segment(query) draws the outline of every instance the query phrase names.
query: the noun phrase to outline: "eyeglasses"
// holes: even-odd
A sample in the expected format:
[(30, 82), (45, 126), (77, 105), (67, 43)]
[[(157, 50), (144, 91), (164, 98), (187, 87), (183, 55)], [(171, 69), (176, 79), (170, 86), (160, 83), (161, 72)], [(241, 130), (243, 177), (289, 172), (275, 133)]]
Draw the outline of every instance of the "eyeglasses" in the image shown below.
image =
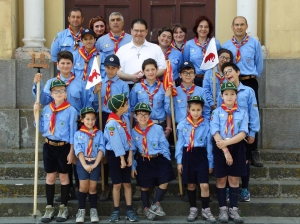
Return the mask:
[(150, 114), (137, 114), (136, 117), (139, 118), (149, 118), (150, 116)]
[(231, 58), (223, 56), (218, 57), (221, 58), (219, 59), (225, 61), (229, 62), (231, 59)]
[(142, 34), (146, 32), (146, 30), (141, 30), (133, 29), (133, 32), (137, 33), (141, 33)]
[(224, 71), (224, 75), (226, 76), (230, 73), (231, 73), (233, 69), (231, 68), (226, 71)]
[(193, 76), (196, 74), (193, 72), (181, 72), (183, 73), (179, 73), (182, 74), (184, 76)]
[(63, 89), (61, 90), (56, 90), (50, 91), (54, 94), (56, 94), (61, 93), (61, 94), (66, 92), (67, 91)]

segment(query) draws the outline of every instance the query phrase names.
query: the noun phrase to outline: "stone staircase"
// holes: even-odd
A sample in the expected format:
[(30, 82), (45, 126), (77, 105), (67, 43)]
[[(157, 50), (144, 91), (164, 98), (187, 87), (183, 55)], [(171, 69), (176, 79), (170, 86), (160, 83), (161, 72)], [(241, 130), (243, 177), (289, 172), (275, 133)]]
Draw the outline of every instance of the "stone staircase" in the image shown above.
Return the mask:
[[(283, 150), (261, 149), (261, 156), (264, 163), (264, 168), (259, 168), (251, 167), (251, 178), (250, 183), (251, 201), (238, 204), (243, 216), (252, 217), (261, 217), (265, 216), (276, 217), (300, 217), (300, 187), (299, 183), (300, 177), (300, 150)], [(32, 214), (33, 206), (34, 149), (24, 149), (20, 150), (0, 150), (0, 218), (17, 217), (28, 217)], [(184, 218), (187, 214), (189, 210), (189, 203), (182, 202), (178, 195), (178, 181), (176, 180), (170, 183), (162, 204), (167, 216)], [(38, 203), (38, 216), (42, 215), (46, 206), (45, 191), (45, 174), (43, 170), (42, 158), (42, 154), (40, 151), (39, 158)], [(210, 188), (213, 199), (211, 206), (213, 214), (217, 217), (218, 211), (218, 205), (215, 193), (215, 177), (210, 177)], [(108, 216), (113, 208), (112, 200), (104, 203), (98, 201), (98, 211), (100, 216)], [(74, 218), (77, 211), (77, 200), (71, 200), (68, 205), (71, 217)], [(142, 213), (142, 202), (134, 202), (133, 207), (140, 216)], [(125, 206), (124, 200), (121, 201), (121, 214), (125, 214), (122, 210)], [(57, 180), (56, 189), (56, 194), (60, 192), (60, 186)], [(99, 180), (98, 192), (100, 192), (101, 185)], [(200, 199), (196, 205), (201, 206)], [(174, 161), (174, 172), (177, 173)], [(133, 187), (136, 183), (133, 179)]]

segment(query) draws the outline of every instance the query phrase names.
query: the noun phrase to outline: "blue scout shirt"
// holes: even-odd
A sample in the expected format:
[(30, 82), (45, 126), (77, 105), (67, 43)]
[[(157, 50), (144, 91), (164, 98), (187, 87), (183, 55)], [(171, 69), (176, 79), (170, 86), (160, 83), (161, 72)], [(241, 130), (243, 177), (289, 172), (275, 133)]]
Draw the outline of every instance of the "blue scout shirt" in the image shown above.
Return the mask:
[[(249, 37), (248, 42), (244, 44), (244, 45), (240, 47), (241, 58), (239, 62), (236, 64), (239, 68), (241, 73), (241, 75), (253, 75), (257, 77), (260, 77), (263, 70), (263, 56), (261, 47), (260, 42), (256, 39), (250, 36)], [(229, 50), (233, 53), (234, 59), (234, 63), (236, 63), (236, 53), (237, 51), (235, 46), (230, 39), (229, 41), (225, 42), (223, 46), (221, 47)], [(245, 35), (245, 37), (242, 41), (247, 37)]]
[[(184, 61), (191, 61), (194, 65), (196, 74), (204, 74), (205, 72), (205, 70), (201, 70), (200, 67), (202, 63), (203, 59), (203, 53), (201, 48), (195, 43), (194, 39), (192, 39), (188, 41), (187, 42), (184, 49), (183, 54)], [(220, 43), (217, 39), (216, 41), (216, 44), (217, 52), (220, 48)], [(206, 47), (207, 50), (209, 43)]]
[[(113, 150), (117, 158), (118, 157), (126, 154), (126, 151), (133, 150), (133, 143), (131, 147), (130, 146), (127, 140), (125, 131), (123, 127), (115, 120), (110, 120), (105, 126), (104, 132), (104, 136), (106, 147), (104, 147), (108, 150)], [(126, 121), (127, 128), (129, 133), (130, 133), (130, 122), (128, 116), (123, 115), (121, 119)], [(132, 144), (132, 139), (131, 142)]]
[(52, 113), (52, 112), (49, 105), (47, 105), (47, 106), (43, 108), (43, 111), (39, 121), (39, 129), (43, 136), (52, 140), (69, 142), (71, 144), (75, 143), (74, 142), (74, 135), (77, 129), (77, 125), (76, 121), (78, 116), (75, 108), (71, 106), (65, 109), (66, 110), (59, 111), (56, 115), (55, 126), (55, 130), (53, 136), (52, 134), (49, 127), (50, 127), (50, 121)]
[[(109, 55), (114, 54), (114, 48), (115, 44), (113, 40), (112, 41), (109, 35), (110, 34), (106, 34), (98, 39), (96, 43), (96, 47), (98, 51), (102, 52), (104, 56), (104, 58), (108, 56)], [(129, 34), (125, 33), (124, 38), (118, 43), (118, 47), (120, 50), (120, 47), (130, 42), (131, 42), (132, 38), (133, 37)], [(116, 36), (115, 36), (116, 39), (120, 38)]]
[[(88, 98), (87, 90), (85, 90), (85, 88), (86, 84), (81, 80), (76, 78), (66, 87), (67, 91), (67, 101), (76, 109), (78, 114), (79, 114), (80, 110), (85, 107), (89, 107), (90, 105)], [(43, 105), (47, 105), (53, 101), (49, 88), (53, 80), (57, 80), (56, 76), (55, 78), (49, 79), (46, 83), (46, 84), (43, 90), (43, 84), (41, 80), (40, 87), (41, 88), (40, 95), (40, 104)], [(36, 100), (36, 84), (34, 84), (32, 90), (33, 95)], [(65, 82), (65, 83), (68, 81), (71, 76), (67, 79), (65, 79), (61, 74), (61, 80)]]
[[(168, 141), (165, 136), (163, 129), (160, 125), (154, 124), (155, 125), (151, 126), (146, 136), (147, 142), (148, 154), (150, 155), (154, 155), (159, 153), (169, 160), (171, 160), (170, 157), (169, 145)], [(143, 136), (133, 129), (132, 130), (132, 134), (133, 142), (134, 144), (136, 149), (134, 150), (133, 154), (135, 154), (137, 150), (142, 154), (146, 154), (143, 150), (143, 146), (142, 139), (143, 141)], [(136, 160), (133, 164), (132, 170), (136, 170)], [(144, 130), (146, 129), (141, 129)]]
[[(188, 103), (187, 102), (187, 94), (182, 90), (181, 86), (177, 86), (179, 87), (176, 87), (177, 91), (177, 96), (173, 97), (174, 105), (175, 119), (176, 123), (178, 123), (183, 120), (186, 119), (187, 115), (187, 107)], [(204, 106), (202, 113), (202, 115), (205, 119), (209, 120), (210, 118), (210, 112), (211, 110), (210, 106), (214, 105), (213, 101), (211, 97), (205, 89), (201, 87), (195, 86), (194, 93), (190, 95), (193, 96), (201, 96), (204, 100), (205, 101)], [(191, 86), (187, 88), (187, 91), (189, 91), (191, 87)], [(167, 113), (170, 113), (170, 107), (168, 108), (169, 112)]]
[(181, 52), (173, 48), (172, 49), (168, 57), (170, 61), (172, 68), (173, 76), (173, 80), (175, 80), (179, 78), (179, 72), (180, 66), (183, 62), (183, 56)]
[[(74, 39), (68, 27), (67, 29), (63, 30), (58, 33), (57, 34), (53, 40), (52, 44), (51, 45), (51, 59), (53, 62), (57, 62), (57, 55), (60, 51), (64, 51), (64, 50), (72, 52), (74, 51)], [(80, 41), (79, 43), (79, 47), (83, 46), (83, 45)], [(78, 30), (78, 32), (77, 35), (79, 32)]]
[[(194, 147), (206, 147), (209, 166), (209, 168), (213, 168), (214, 167), (213, 160), (212, 148), (211, 139), (210, 129), (208, 120), (204, 119), (204, 121), (195, 129), (194, 136)], [(178, 164), (182, 164), (182, 160), (183, 150), (184, 147), (188, 147), (189, 143), (189, 140), (191, 133), (193, 127), (192, 126), (186, 119), (183, 119), (177, 126), (177, 133), (178, 139), (176, 145), (175, 152), (175, 156), (177, 163)]]
[[(81, 152), (83, 153), (85, 157), (88, 157), (87, 152), (88, 145), (90, 137), (85, 133), (83, 132), (78, 130), (75, 134), (74, 137), (74, 148), (75, 154), (79, 159), (79, 155), (77, 155)], [(92, 148), (92, 152), (90, 156), (90, 158), (96, 158), (97, 156), (99, 151), (101, 150), (105, 156), (105, 150), (103, 134), (101, 130), (98, 130), (96, 134), (93, 139)]]
[[(259, 113), (256, 99), (254, 91), (252, 88), (244, 85), (240, 82), (239, 86), (238, 87), (237, 102), (238, 106), (240, 109), (244, 109), (247, 113), (249, 118), (249, 136), (255, 138), (255, 133), (257, 133), (260, 129), (260, 124)], [(217, 103), (218, 107), (220, 107), (223, 101), (220, 92), (219, 95)]]
[[(84, 71), (84, 67), (85, 61), (81, 55), (80, 54), (78, 50), (73, 52), (73, 62), (74, 60), (73, 67), (73, 71), (76, 77), (82, 80), (83, 79)], [(104, 64), (105, 58), (103, 55), (104, 54), (99, 54), (100, 60), (100, 73), (102, 78), (104, 78), (106, 76)], [(91, 58), (88, 63), (87, 73), (87, 77), (89, 77), (92, 67), (94, 59), (97, 56), (98, 52), (94, 52), (92, 57)], [(86, 84), (87, 80), (87, 78), (85, 82)], [(86, 54), (87, 56), (87, 53)]]
[[(229, 133), (225, 134), (225, 129), (227, 121), (228, 115), (228, 113), (220, 107), (219, 107), (213, 111), (211, 116), (210, 127), (210, 131), (212, 136), (214, 136), (218, 131), (222, 138), (223, 139), (228, 138), (232, 138), (230, 126), (228, 128), (228, 132)], [(234, 136), (241, 132), (246, 132), (244, 133), (248, 134), (248, 121), (249, 123), (247, 112), (244, 110), (239, 108), (233, 113), (234, 127)]]
[[(153, 98), (153, 107), (151, 107), (152, 111), (150, 115), (150, 119), (155, 120), (166, 120), (166, 114), (167, 112), (170, 116), (169, 110), (170, 112), (170, 98), (166, 96), (165, 97), (165, 92), (163, 87), (163, 83), (161, 82), (160, 88)], [(149, 98), (148, 94), (144, 89), (140, 83), (136, 83), (132, 89), (130, 93), (130, 106), (132, 113), (134, 110), (134, 106), (135, 108), (136, 104), (141, 102), (149, 104)], [(156, 88), (157, 87), (158, 81), (156, 81), (151, 87), (148, 83), (146, 79), (144, 79), (144, 83), (145, 83), (150, 93), (152, 94)]]
[[(203, 88), (205, 88), (210, 95), (213, 100), (213, 69), (209, 69), (208, 71), (207, 69), (204, 75), (203, 84)], [(217, 98), (219, 91), (220, 93), (220, 82), (218, 78), (216, 76), (216, 96)], [(218, 68), (216, 65), (216, 70), (214, 71), (218, 72)], [(224, 79), (223, 83), (228, 82), (226, 81), (228, 80)], [(218, 73), (222, 76), (224, 75), (220, 72)]]
[[(112, 112), (109, 110), (107, 104), (105, 107), (104, 102), (104, 101), (106, 93), (106, 88), (108, 84), (108, 80), (112, 80), (113, 81), (110, 86), (111, 91), (110, 92), (110, 96), (113, 96), (117, 94), (125, 94), (126, 97), (129, 98), (129, 87), (127, 83), (122, 80), (116, 75), (111, 79), (110, 79), (107, 77), (105, 77), (102, 81), (102, 88), (101, 92), (102, 102), (102, 111), (108, 113)], [(93, 107), (98, 113), (99, 111), (98, 98), (98, 94), (94, 94), (93, 91), (94, 91), (94, 87), (90, 89), (89, 98), (89, 100)]]

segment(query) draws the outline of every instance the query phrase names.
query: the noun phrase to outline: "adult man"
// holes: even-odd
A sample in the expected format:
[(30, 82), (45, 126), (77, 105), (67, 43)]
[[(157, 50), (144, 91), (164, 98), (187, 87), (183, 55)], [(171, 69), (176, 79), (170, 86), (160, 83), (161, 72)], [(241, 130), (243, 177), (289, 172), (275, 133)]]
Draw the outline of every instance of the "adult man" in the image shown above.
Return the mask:
[(117, 12), (114, 12), (110, 14), (109, 18), (109, 22), (110, 32), (107, 34), (101, 37), (97, 40), (96, 45), (97, 50), (103, 53), (104, 58), (105, 58), (109, 55), (113, 54), (117, 54), (116, 53), (120, 47), (130, 42), (132, 38), (130, 34), (125, 33), (123, 29), (124, 25), (124, 19), (121, 13)]
[(149, 58), (155, 59), (158, 65), (158, 69), (157, 76), (160, 77), (163, 75), (166, 69), (166, 64), (164, 55), (160, 47), (156, 44), (150, 43), (145, 39), (148, 33), (147, 24), (145, 20), (141, 19), (136, 19), (132, 21), (131, 28), (132, 41), (129, 43), (121, 47), (118, 51), (116, 55), (120, 58), (121, 70), (118, 71), (118, 76), (123, 80), (128, 81), (130, 87), (132, 87), (134, 82), (136, 82), (143, 76), (142, 69), (142, 65), (143, 61)]
[(76, 50), (78, 48), (82, 46), (82, 44), (80, 41), (83, 28), (81, 26), (84, 20), (81, 9), (75, 7), (70, 10), (68, 18), (69, 23), (70, 23), (68, 28), (59, 32), (55, 37), (53, 40), (51, 47), (51, 60), (56, 63), (57, 61), (57, 56), (58, 52), (65, 50), (72, 52)]
[[(246, 18), (241, 16), (236, 16), (233, 20), (231, 27), (234, 33), (234, 35), (231, 40), (227, 41), (222, 47), (232, 51), (234, 57), (234, 61), (240, 70), (240, 75), (239, 79), (243, 85), (251, 87), (254, 91), (257, 102), (257, 105), (252, 105), (258, 107), (259, 103), (258, 96), (258, 83), (256, 78), (260, 77), (263, 69), (263, 58), (261, 46), (259, 41), (252, 37), (247, 35), (246, 31), (248, 27)], [(256, 132), (255, 137), (250, 135), (246, 138), (248, 142), (247, 149), (252, 151), (252, 157), (251, 161), (254, 166), (258, 167), (262, 167), (263, 165), (260, 158), (259, 153), (257, 149), (257, 141), (258, 135)]]

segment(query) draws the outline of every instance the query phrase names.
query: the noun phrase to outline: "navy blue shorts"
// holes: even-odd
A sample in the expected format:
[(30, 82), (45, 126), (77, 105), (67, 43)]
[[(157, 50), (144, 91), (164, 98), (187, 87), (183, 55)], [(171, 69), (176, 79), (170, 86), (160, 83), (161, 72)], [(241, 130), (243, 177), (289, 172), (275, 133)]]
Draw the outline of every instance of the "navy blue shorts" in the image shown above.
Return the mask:
[[(81, 163), (79, 159), (78, 158), (77, 167), (77, 171), (79, 180), (88, 180), (97, 181), (99, 180), (100, 170), (100, 162), (97, 167), (93, 169), (91, 173), (88, 173), (84, 168)], [(94, 164), (95, 160), (91, 161), (87, 161), (86, 159), (86, 164), (90, 165)]]
[(136, 166), (137, 172), (137, 185), (144, 188), (151, 188), (155, 186), (157, 186), (161, 184), (167, 183), (175, 179), (175, 177), (172, 165), (170, 161), (162, 155), (160, 155), (154, 158), (150, 158), (150, 162), (148, 158), (142, 157), (137, 151), (137, 168)]
[[(44, 171), (47, 173), (51, 173), (56, 172), (64, 174), (68, 173), (70, 168), (71, 164), (67, 164), (67, 157), (70, 151), (70, 145), (69, 143), (62, 146), (54, 146), (47, 144), (49, 143), (44, 143), (43, 147), (43, 151)], [(58, 141), (50, 140), (53, 142), (60, 142)]]
[(184, 147), (183, 150), (182, 163), (183, 169), (182, 176), (182, 180), (183, 184), (189, 184), (189, 183), (193, 184), (208, 183), (209, 181), (209, 167), (206, 148), (204, 147), (196, 147), (192, 148), (189, 152), (186, 152), (187, 147)]
[[(114, 151), (112, 150), (107, 150), (109, 167), (110, 177), (111, 175), (112, 184), (129, 183), (131, 183), (131, 167), (127, 167), (127, 165), (123, 170), (121, 167), (121, 161), (120, 157), (116, 157)], [(128, 150), (124, 156), (124, 158), (127, 164), (127, 160), (129, 152)]]
[(233, 160), (233, 164), (229, 167), (226, 163), (226, 160), (223, 151), (216, 146), (216, 143), (214, 139), (212, 142), (213, 146), (214, 166), (214, 174), (216, 178), (221, 178), (227, 176), (233, 176), (238, 177), (245, 176), (246, 174), (246, 150), (245, 145), (243, 140), (235, 144), (228, 146), (227, 146), (232, 156)]

